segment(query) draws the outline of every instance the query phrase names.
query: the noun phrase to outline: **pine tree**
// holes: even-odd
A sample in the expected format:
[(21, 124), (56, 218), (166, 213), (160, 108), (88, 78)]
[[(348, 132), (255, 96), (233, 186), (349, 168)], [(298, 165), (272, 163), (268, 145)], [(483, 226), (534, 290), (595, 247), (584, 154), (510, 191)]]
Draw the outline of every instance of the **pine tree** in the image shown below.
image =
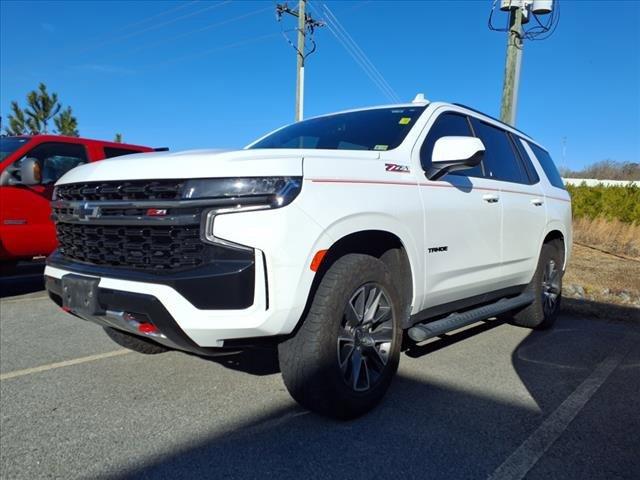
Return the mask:
[(11, 104), (12, 115), (11, 113), (8, 118), (9, 122), (9, 127), (5, 129), (7, 134), (15, 136), (20, 135), (25, 135), (29, 133), (27, 122), (24, 112), (19, 106), (17, 102), (13, 101)]
[(73, 116), (71, 107), (67, 107), (66, 109), (61, 112), (58, 116), (54, 118), (54, 123), (56, 127), (59, 134), (68, 136), (72, 136), (76, 137), (79, 136), (79, 132), (77, 128), (77, 119)]
[(69, 106), (62, 111), (62, 105), (58, 100), (58, 93), (49, 93), (45, 84), (40, 82), (37, 90), (29, 92), (27, 96), (27, 106), (23, 109), (15, 101), (11, 103), (11, 112), (8, 117), (9, 127), (4, 129), (8, 135), (35, 135), (49, 132), (49, 123), (52, 118), (59, 134), (71, 136), (79, 136), (78, 123)]
[(114, 138), (114, 142), (118, 143), (122, 143), (123, 139), (123, 138), (121, 133), (116, 133)]
[(43, 133), (48, 133), (48, 122), (61, 110), (61, 105), (58, 101), (58, 95), (55, 93), (49, 94), (45, 83), (39, 83), (38, 90), (31, 91), (27, 96), (28, 107), (24, 110), (29, 118), (28, 123), (30, 127), (34, 132)]

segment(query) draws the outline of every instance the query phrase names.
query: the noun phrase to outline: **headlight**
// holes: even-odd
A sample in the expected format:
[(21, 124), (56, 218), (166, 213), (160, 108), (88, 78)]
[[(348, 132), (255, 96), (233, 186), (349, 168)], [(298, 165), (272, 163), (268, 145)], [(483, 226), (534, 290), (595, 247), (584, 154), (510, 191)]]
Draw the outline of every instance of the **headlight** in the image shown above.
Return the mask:
[(289, 204), (296, 198), (302, 188), (302, 177), (245, 177), (238, 178), (200, 179), (188, 180), (183, 187), (182, 199), (202, 199), (223, 200), (222, 204), (205, 211), (202, 228), (202, 239), (210, 243), (241, 249), (252, 250), (251, 248), (214, 236), (214, 226), (215, 218), (221, 214), (245, 211), (279, 208)]
[(247, 177), (241, 178), (196, 179), (187, 181), (183, 188), (182, 199), (228, 199), (243, 205), (259, 205), (268, 208), (276, 208), (284, 206), (292, 202), (299, 193), (302, 185), (301, 177)]

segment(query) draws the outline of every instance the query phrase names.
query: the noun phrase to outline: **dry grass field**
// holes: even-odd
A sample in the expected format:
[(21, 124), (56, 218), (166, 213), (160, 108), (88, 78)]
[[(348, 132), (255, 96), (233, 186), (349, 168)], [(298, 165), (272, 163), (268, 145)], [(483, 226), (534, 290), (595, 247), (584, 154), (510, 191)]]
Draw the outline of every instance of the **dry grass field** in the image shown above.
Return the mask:
[(574, 242), (580, 244), (590, 246), (615, 254), (640, 260), (640, 225), (633, 223), (626, 223), (615, 219), (609, 220), (599, 217), (592, 219), (586, 217), (578, 218), (573, 220)]
[(569, 263), (563, 282), (563, 310), (585, 315), (594, 316), (610, 320), (627, 320), (640, 321), (640, 261), (608, 254), (590, 247), (574, 244), (572, 257)]

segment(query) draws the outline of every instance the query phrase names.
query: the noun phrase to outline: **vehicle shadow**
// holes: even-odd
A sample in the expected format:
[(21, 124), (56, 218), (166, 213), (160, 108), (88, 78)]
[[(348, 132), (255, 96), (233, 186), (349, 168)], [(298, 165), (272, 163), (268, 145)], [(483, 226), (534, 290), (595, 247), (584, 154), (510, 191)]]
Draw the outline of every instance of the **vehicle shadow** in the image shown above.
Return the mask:
[[(493, 320), (406, 350), (401, 362), (410, 366), (401, 370), (382, 404), (368, 415), (350, 422), (337, 422), (308, 413), (291, 402), (231, 424), (226, 431), (217, 431), (117, 474), (101, 478), (262, 478), (266, 476), (281, 478), (337, 478), (366, 479), (383, 476), (410, 478), (486, 478), (562, 403), (626, 337), (640, 333), (640, 325), (621, 322), (613, 323), (587, 319), (563, 314), (554, 330), (529, 331)], [(617, 422), (616, 411), (611, 411), (606, 423), (598, 426), (612, 444), (606, 447), (584, 440), (573, 452), (575, 462), (562, 459), (557, 471), (547, 474), (575, 478), (605, 478), (615, 470), (623, 479), (640, 466), (635, 454), (631, 433), (640, 429), (640, 421), (630, 409), (622, 427)], [(277, 372), (277, 358), (272, 351), (255, 351), (245, 355), (214, 360), (228, 368), (251, 372), (262, 362), (270, 364), (259, 375)], [(510, 363), (481, 353), (483, 340), (495, 349), (501, 338), (511, 339), (515, 336), (523, 338), (512, 351)], [(604, 448), (611, 457), (606, 464), (615, 466), (614, 470), (602, 470), (604, 464), (585, 462), (576, 468), (581, 458), (596, 454)], [(483, 362), (499, 362), (492, 379), (474, 380), (474, 371), (485, 368)], [(640, 390), (640, 380), (629, 367), (627, 388)], [(472, 358), (463, 339), (475, 344)], [(575, 468), (581, 469), (582, 477), (571, 477)], [(454, 366), (455, 376), (447, 369)], [(482, 335), (495, 330), (488, 338)], [(623, 437), (615, 437), (618, 430)]]
[(43, 261), (34, 261), (32, 262), (20, 262), (16, 268), (10, 272), (4, 272), (0, 277), (0, 298), (26, 294), (44, 290), (44, 279), (43, 274), (45, 265)]
[(266, 347), (247, 350), (234, 354), (216, 357), (200, 357), (206, 360), (219, 364), (226, 368), (254, 375), (260, 376), (276, 374), (280, 372), (277, 349), (277, 346), (270, 347)]

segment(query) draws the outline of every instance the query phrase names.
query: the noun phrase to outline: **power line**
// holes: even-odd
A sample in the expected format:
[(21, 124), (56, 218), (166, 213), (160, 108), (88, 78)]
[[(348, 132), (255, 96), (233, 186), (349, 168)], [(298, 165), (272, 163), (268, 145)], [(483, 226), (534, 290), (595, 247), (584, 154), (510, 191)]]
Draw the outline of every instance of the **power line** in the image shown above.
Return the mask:
[(114, 43), (154, 30), (179, 21), (188, 18), (195, 16), (210, 10), (227, 4), (231, 0), (226, 0), (189, 13), (158, 24), (152, 25), (146, 28), (129, 33), (103, 42), (79, 51), (78, 54), (82, 53)]
[(167, 38), (155, 43), (144, 45), (128, 51), (124, 53), (135, 53), (148, 48), (152, 48), (167, 43), (172, 42), (181, 38), (191, 35), (214, 29), (218, 27), (262, 13), (272, 8), (270, 6), (245, 13), (244, 14), (213, 23), (197, 29), (182, 33), (173, 37)]
[(353, 47), (344, 40), (341, 33), (336, 32), (335, 28), (331, 22), (328, 22), (327, 25), (330, 31), (356, 63), (363, 71), (377, 88), (391, 101), (394, 102), (395, 100), (393, 93), (386, 89), (385, 85), (370, 71), (370, 67), (363, 62), (358, 55), (357, 51), (354, 51)]
[(384, 77), (369, 58), (339, 21), (333, 12), (329, 8), (326, 4), (323, 4), (324, 7), (331, 16), (336, 24), (340, 27), (349, 40), (365, 60), (365, 61), (370, 67), (374, 73), (380, 80), (385, 86), (385, 87), (392, 95), (397, 102), (400, 102), (400, 98)]
[(127, 24), (111, 31), (111, 33), (119, 32), (130, 28), (147, 22), (158, 17), (164, 16), (170, 13), (175, 12), (195, 3), (197, 3), (201, 0), (193, 0), (188, 2), (185, 2), (177, 6), (160, 12), (140, 20), (132, 23)]
[(217, 52), (239, 47), (260, 41), (280, 36), (280, 33), (271, 33), (248, 38), (237, 42), (236, 42), (220, 46), (214, 48), (191, 54), (173, 58), (159, 63), (141, 65), (141, 67), (159, 67), (179, 62), (185, 60), (187, 60), (204, 56)]
[[(347, 52), (373, 83), (390, 101), (400, 103), (400, 98), (394, 90), (349, 33), (346, 30), (339, 21), (336, 16), (326, 4), (322, 4), (326, 14), (324, 18), (330, 31)], [(310, 6), (315, 10), (314, 4)]]

